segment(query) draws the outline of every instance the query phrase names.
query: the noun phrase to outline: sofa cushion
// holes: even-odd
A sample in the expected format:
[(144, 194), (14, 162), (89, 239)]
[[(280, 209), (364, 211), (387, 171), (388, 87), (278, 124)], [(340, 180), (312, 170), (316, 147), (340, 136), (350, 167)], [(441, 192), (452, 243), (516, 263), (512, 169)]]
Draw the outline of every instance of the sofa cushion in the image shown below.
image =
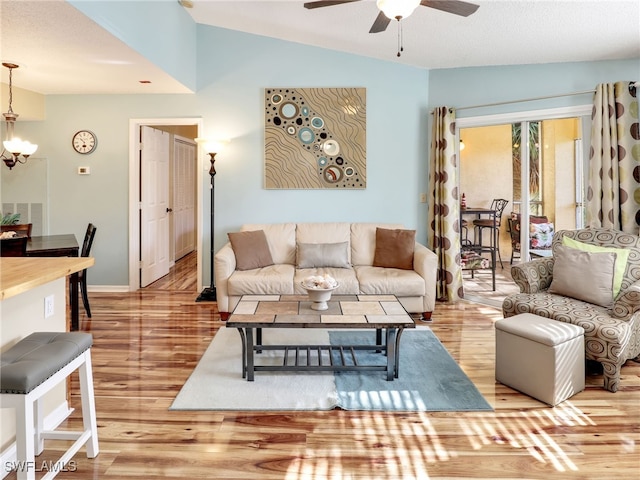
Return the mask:
[(376, 229), (379, 227), (391, 229), (400, 229), (404, 226), (400, 224), (361, 223), (353, 223), (351, 226), (351, 261), (352, 265), (366, 265), (371, 266), (373, 263), (376, 245)]
[(296, 223), (284, 223), (282, 224), (246, 224), (242, 226), (241, 231), (264, 230), (265, 234), (273, 260), (275, 264), (286, 264), (295, 265), (296, 253)]
[(629, 256), (631, 252), (630, 249), (606, 247), (588, 244), (574, 240), (574, 239), (564, 236), (562, 239), (562, 245), (588, 252), (605, 253), (610, 252), (616, 254), (614, 277), (613, 284), (613, 294), (614, 298), (617, 297), (620, 291), (622, 282)]
[(554, 253), (553, 279), (549, 288), (548, 292), (567, 296), (606, 307), (612, 305), (614, 300), (613, 291), (614, 266), (616, 257), (616, 253), (601, 253), (587, 252), (564, 246), (558, 246)]
[(343, 268), (350, 268), (351, 266), (348, 261), (349, 246), (349, 242), (341, 242), (339, 243), (298, 243), (297, 248), (297, 261), (296, 263), (298, 268), (330, 267)]
[(394, 293), (397, 297), (424, 296), (426, 293), (425, 288), (425, 282), (423, 278), (413, 270), (407, 270), (368, 266), (356, 266), (354, 268), (358, 280), (360, 284), (360, 293), (365, 294), (385, 294)]
[(294, 294), (293, 288), (294, 266), (286, 264), (278, 264), (254, 270), (241, 271), (237, 270), (228, 278), (228, 289), (229, 295), (268, 294)]
[[(350, 224), (342, 222), (328, 222), (324, 223), (298, 223), (296, 229), (296, 240), (297, 244), (306, 243), (335, 243), (350, 242)], [(347, 263), (351, 263), (350, 247), (349, 249)]]
[(327, 274), (334, 278), (339, 284), (338, 288), (333, 292), (336, 294), (360, 294), (359, 285), (355, 272), (352, 268), (344, 268), (322, 267), (320, 268), (312, 268), (296, 269), (294, 276), (294, 292), (297, 294), (306, 294), (306, 290), (301, 285), (302, 281), (309, 276), (322, 276)]
[(413, 259), (415, 247), (415, 230), (392, 229), (376, 228), (376, 244), (373, 263), (373, 266), (411, 270), (413, 269)]
[(263, 229), (254, 231), (234, 232), (228, 233), (228, 237), (233, 249), (236, 260), (236, 270), (250, 270), (268, 266), (274, 264)]

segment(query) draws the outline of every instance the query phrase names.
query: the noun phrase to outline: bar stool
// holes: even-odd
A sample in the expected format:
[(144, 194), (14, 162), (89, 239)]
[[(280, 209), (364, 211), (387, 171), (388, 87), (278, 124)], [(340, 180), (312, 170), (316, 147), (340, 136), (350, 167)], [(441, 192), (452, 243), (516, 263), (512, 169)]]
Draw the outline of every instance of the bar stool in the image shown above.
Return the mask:
[[(88, 458), (95, 458), (99, 452), (93, 385), (91, 358), (92, 334), (77, 332), (36, 332), (23, 339), (0, 356), (0, 407), (16, 409), (16, 466), (18, 480), (30, 480), (35, 479), (36, 468), (35, 457), (44, 451), (44, 439), (76, 440), (42, 479), (50, 479), (56, 476), (78, 451), (86, 443)], [(67, 378), (75, 369), (79, 370), (83, 423), (83, 431), (45, 431), (43, 427), (42, 396)]]
[(489, 229), (491, 234), (490, 241), (490, 248), (495, 250), (498, 256), (502, 268), (504, 268), (500, 253), (499, 236), (503, 212), (509, 201), (505, 199), (493, 199), (490, 209), (495, 211), (495, 218), (487, 219), (479, 219), (473, 221), (474, 229), (474, 238), (479, 238), (478, 243), (482, 248), (482, 234), (484, 229)]

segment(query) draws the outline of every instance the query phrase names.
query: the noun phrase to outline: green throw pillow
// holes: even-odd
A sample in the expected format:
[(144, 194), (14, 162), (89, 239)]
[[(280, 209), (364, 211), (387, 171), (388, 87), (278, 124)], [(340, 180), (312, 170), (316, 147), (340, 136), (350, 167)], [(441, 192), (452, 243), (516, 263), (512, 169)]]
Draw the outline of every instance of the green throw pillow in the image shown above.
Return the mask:
[(580, 242), (563, 235), (562, 244), (569, 247), (583, 251), (595, 253), (615, 253), (616, 257), (613, 284), (613, 293), (614, 299), (617, 297), (620, 291), (630, 252), (630, 249), (605, 247)]

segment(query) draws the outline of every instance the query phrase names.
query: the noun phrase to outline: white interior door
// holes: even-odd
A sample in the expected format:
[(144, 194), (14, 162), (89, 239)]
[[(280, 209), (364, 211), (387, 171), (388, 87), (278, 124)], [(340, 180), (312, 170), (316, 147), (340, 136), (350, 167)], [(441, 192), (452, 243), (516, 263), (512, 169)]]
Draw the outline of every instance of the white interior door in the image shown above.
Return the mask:
[(169, 273), (170, 264), (169, 247), (169, 174), (170, 134), (147, 126), (141, 126), (140, 172), (141, 184), (141, 223), (140, 227), (141, 237), (140, 287), (144, 287), (165, 275)]
[(174, 239), (174, 260), (176, 261), (196, 249), (196, 167), (197, 159), (196, 144), (189, 140), (176, 137), (173, 143), (174, 154), (173, 171), (173, 213)]

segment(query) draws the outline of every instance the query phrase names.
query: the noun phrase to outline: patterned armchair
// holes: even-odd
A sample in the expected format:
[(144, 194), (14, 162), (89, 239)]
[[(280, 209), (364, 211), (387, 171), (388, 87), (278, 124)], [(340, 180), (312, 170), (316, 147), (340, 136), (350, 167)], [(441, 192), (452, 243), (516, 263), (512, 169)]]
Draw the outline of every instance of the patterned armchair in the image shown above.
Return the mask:
[(629, 359), (637, 359), (640, 355), (640, 237), (608, 229), (593, 228), (573, 231), (561, 230), (554, 235), (553, 248), (554, 254), (558, 246), (562, 245), (562, 238), (566, 236), (583, 243), (605, 247), (630, 249), (630, 252), (622, 280), (620, 291), (610, 307), (606, 307), (569, 297), (548, 292), (553, 279), (554, 257), (541, 258), (518, 265), (514, 265), (511, 270), (513, 278), (520, 288), (521, 293), (509, 295), (503, 302), (503, 314), (507, 317), (523, 313), (532, 313), (544, 317), (581, 326), (585, 329), (585, 355), (587, 359), (599, 362), (603, 365), (604, 388), (612, 392), (617, 391), (620, 383), (621, 366)]

